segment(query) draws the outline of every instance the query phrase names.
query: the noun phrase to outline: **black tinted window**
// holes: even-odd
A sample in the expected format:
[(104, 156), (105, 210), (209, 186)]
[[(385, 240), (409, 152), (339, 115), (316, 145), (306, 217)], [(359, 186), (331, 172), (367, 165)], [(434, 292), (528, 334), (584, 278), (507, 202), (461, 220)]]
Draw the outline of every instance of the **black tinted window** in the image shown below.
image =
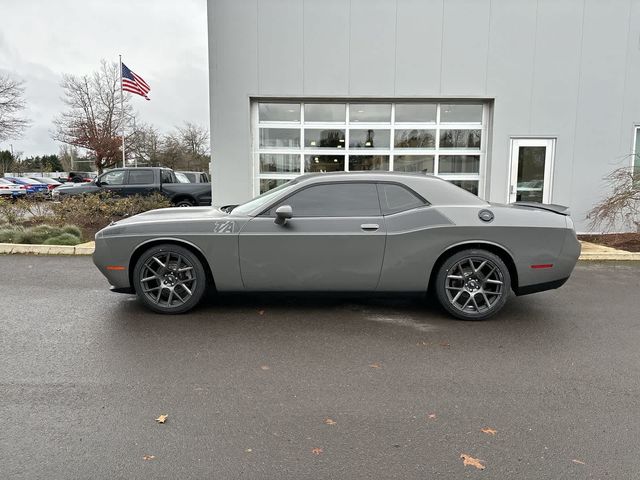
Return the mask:
[(153, 174), (153, 170), (143, 169), (137, 170), (129, 170), (129, 177), (128, 184), (132, 185), (141, 184), (152, 184), (154, 181)]
[[(353, 217), (366, 216), (380, 216), (379, 201), (375, 184), (357, 183), (341, 183), (335, 184), (312, 186), (301, 191), (282, 201), (279, 205), (291, 205), (294, 217), (317, 216)], [(274, 214), (276, 206), (270, 211)]]
[(380, 195), (380, 201), (382, 208), (383, 214), (390, 214), (408, 210), (425, 205), (424, 201), (423, 201), (410, 191), (404, 187), (394, 184), (379, 184), (378, 187)]

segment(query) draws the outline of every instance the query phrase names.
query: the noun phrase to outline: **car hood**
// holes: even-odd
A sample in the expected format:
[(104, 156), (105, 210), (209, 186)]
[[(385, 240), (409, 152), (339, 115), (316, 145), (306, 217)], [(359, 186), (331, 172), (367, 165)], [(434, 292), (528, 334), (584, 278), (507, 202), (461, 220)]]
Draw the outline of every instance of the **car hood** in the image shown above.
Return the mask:
[(197, 220), (223, 218), (229, 217), (227, 213), (223, 212), (218, 207), (175, 207), (173, 208), (167, 208), (152, 210), (127, 218), (117, 221), (112, 225), (123, 225), (139, 223), (154, 222), (169, 222), (178, 220), (182, 221), (187, 220)]

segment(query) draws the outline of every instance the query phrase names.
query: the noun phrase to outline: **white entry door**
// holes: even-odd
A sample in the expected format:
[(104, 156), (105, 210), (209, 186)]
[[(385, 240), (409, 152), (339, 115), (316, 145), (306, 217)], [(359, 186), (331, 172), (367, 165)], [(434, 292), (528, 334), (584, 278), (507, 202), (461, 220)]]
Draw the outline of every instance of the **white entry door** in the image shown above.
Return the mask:
[(551, 203), (551, 193), (555, 138), (511, 138), (511, 164), (509, 202), (522, 201), (545, 203)]

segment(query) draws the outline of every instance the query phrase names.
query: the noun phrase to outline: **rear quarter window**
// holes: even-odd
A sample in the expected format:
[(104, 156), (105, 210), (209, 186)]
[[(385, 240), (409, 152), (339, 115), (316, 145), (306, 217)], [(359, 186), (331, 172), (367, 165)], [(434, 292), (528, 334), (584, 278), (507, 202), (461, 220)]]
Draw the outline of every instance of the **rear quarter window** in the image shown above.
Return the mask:
[(383, 184), (378, 184), (378, 190), (380, 198), (380, 203), (383, 214), (387, 215), (409, 210), (423, 206), (428, 204), (414, 193), (405, 187), (395, 184)]

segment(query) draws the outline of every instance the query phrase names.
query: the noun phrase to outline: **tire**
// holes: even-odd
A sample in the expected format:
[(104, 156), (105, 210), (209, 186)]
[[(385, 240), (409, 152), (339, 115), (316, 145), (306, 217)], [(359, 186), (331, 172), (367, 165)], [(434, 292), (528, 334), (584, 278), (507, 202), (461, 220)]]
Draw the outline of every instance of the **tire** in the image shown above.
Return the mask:
[(192, 200), (187, 198), (177, 201), (175, 204), (176, 207), (191, 207), (195, 205), (195, 202)]
[(494, 315), (503, 308), (509, 296), (511, 289), (511, 280), (508, 268), (499, 256), (485, 250), (471, 249), (458, 252), (447, 258), (437, 273), (436, 282), (436, 295), (441, 306), (449, 313), (458, 319), (469, 320), (484, 320)]
[(156, 312), (166, 314), (179, 314), (187, 312), (196, 306), (202, 298), (207, 288), (207, 282), (205, 270), (201, 262), (196, 255), (186, 248), (172, 244), (162, 244), (153, 247), (144, 252), (138, 260), (134, 268), (133, 282), (137, 297), (148, 308)]

